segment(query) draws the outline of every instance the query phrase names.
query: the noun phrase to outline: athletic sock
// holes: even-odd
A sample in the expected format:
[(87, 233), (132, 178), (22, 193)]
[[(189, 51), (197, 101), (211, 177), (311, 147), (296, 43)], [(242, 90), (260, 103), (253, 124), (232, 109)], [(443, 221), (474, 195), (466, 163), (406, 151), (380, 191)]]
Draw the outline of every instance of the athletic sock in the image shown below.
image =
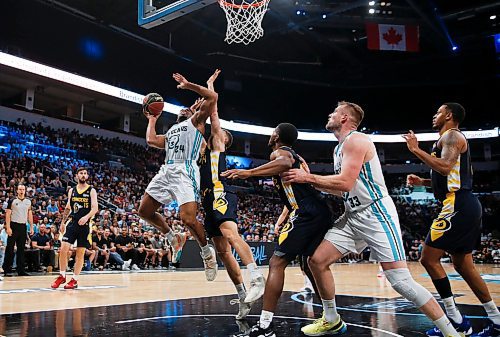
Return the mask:
[(446, 315), (443, 315), (442, 317), (435, 321), (434, 322), (434, 323), (438, 329), (442, 332), (443, 336), (450, 337), (460, 337), (460, 335), (455, 329)]
[(255, 263), (251, 263), (246, 266), (247, 268), (250, 272), (251, 277), (250, 277), (252, 280), (257, 278), (261, 276), (262, 276), (262, 274), (260, 270), (258, 268), (257, 264), (254, 262)]
[(240, 284), (235, 285), (235, 287), (237, 291), (238, 297), (240, 300), (241, 301), (245, 299), (246, 297), (246, 292), (245, 285), (242, 283)]
[(337, 320), (339, 315), (338, 315), (335, 302), (335, 299), (329, 300), (323, 300), (322, 298), (322, 301), (324, 313), (325, 320), (330, 323), (335, 323)]
[(78, 276), (80, 276), (75, 274), (71, 277), (76, 281), (78, 280)]
[(492, 301), (485, 303), (483, 303), (483, 307), (484, 307), (487, 314), (490, 320), (493, 321), (494, 324), (499, 325), (500, 325), (500, 314), (499, 310), (495, 304), (493, 300)]
[(66, 277), (66, 272), (64, 271), (60, 271), (60, 275), (64, 277), (65, 279)]
[(166, 233), (166, 237), (169, 244), (171, 244), (174, 237), (174, 233), (173, 230), (170, 230), (170, 231)]
[(274, 313), (268, 311), (262, 310), (261, 313), (260, 317), (259, 324), (262, 329), (267, 329), (270, 325), (272, 321), (274, 314)]
[(203, 259), (204, 257), (205, 259), (211, 257), (212, 253), (211, 252), (210, 247), (207, 243), (207, 245), (203, 247), (201, 247)]
[(463, 319), (461, 314), (456, 307), (456, 305), (453, 296), (451, 297), (442, 299), (444, 304), (447, 316), (456, 323), (458, 324), (462, 323)]

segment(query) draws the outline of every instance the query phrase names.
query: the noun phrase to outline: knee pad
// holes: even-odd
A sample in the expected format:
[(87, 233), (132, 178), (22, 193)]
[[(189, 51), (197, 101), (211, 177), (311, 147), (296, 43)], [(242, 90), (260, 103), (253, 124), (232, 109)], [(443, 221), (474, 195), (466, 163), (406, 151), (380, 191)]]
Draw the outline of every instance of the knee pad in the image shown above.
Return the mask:
[(402, 296), (413, 303), (419, 308), (428, 302), (432, 297), (431, 293), (419, 284), (415, 282), (407, 268), (398, 268), (384, 271), (387, 279), (390, 283), (394, 290), (398, 292)]

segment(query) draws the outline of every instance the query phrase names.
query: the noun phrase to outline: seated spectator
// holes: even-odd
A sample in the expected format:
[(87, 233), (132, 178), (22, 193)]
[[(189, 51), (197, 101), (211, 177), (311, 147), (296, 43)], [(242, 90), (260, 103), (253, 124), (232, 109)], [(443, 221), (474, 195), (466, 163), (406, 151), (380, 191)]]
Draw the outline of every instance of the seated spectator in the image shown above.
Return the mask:
[(141, 270), (138, 266), (138, 261), (137, 250), (135, 249), (133, 244), (134, 242), (133, 238), (128, 235), (128, 227), (124, 226), (121, 231), (121, 235), (117, 236), (115, 239), (115, 243), (117, 250), (118, 254), (121, 256), (124, 261), (132, 260), (132, 265), (131, 270)]
[(121, 267), (121, 269), (125, 271), (129, 271), (132, 260), (130, 259), (126, 261), (123, 260), (121, 256), (117, 252), (117, 248), (115, 245), (114, 238), (110, 235), (112, 234), (109, 228), (108, 228), (104, 230), (104, 238), (107, 242), (103, 247), (108, 251), (109, 255), (109, 259), (110, 263), (114, 263)]
[(51, 272), (55, 264), (55, 256), (53, 248), (51, 245), (52, 238), (49, 234), (50, 230), (46, 228), (45, 224), (41, 224), (39, 228), (39, 232), (33, 235), (31, 239), (32, 249), (39, 250), (39, 254), (41, 265), (45, 268), (47, 268), (47, 272)]

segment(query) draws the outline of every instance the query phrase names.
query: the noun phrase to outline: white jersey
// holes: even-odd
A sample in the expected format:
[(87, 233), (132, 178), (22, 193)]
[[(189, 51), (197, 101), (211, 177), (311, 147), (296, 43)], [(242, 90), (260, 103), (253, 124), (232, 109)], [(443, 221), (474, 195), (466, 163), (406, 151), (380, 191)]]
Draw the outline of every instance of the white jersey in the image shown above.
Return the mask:
[(165, 135), (165, 145), (166, 157), (165, 155), (166, 164), (182, 164), (186, 162), (196, 162), (198, 159), (202, 142), (203, 136), (199, 130), (194, 126), (191, 118), (175, 125), (170, 128)]
[[(376, 201), (377, 201), (389, 195), (386, 187), (380, 162), (377, 153), (375, 153), (372, 159), (362, 165), (360, 173), (356, 180), (355, 184), (351, 191), (341, 193), (345, 204), (346, 212), (360, 211), (371, 205)], [(343, 153), (343, 146), (350, 136), (357, 131), (351, 131), (344, 140), (335, 147), (334, 152), (334, 168), (335, 174), (340, 174), (341, 170)]]

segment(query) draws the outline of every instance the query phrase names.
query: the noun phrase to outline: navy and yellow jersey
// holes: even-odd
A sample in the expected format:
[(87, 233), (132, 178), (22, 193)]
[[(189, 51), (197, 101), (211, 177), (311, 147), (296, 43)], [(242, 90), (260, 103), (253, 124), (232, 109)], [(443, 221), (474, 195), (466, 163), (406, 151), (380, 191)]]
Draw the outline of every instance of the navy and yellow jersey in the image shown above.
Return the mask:
[[(299, 209), (300, 209), (301, 203), (303, 199), (313, 196), (320, 196), (320, 192), (313, 187), (309, 184), (299, 183), (286, 183), (282, 181), (280, 175), (273, 177), (274, 186), (278, 189), (278, 192), (283, 202), (290, 212)], [(295, 169), (303, 169), (303, 161), (295, 152), (292, 148), (288, 147), (280, 147), (281, 150), (289, 151), (292, 155), (295, 161), (291, 168)]]
[(70, 199), (71, 214), (72, 222), (76, 223), (83, 217), (87, 215), (91, 210), (92, 206), (90, 193), (91, 194), (92, 187), (90, 185), (85, 189), (81, 191), (75, 186), (72, 191)]
[[(219, 211), (220, 214), (225, 214), (228, 209), (228, 200), (226, 197), (226, 193), (231, 191), (226, 182), (227, 181), (225, 177), (221, 177), (221, 173), (227, 170), (226, 159), (226, 153), (212, 150), (207, 147), (204, 153), (200, 157), (199, 161), (200, 169), (200, 178), (201, 194), (203, 198), (205, 208), (209, 207), (206, 201), (210, 200), (212, 204), (212, 211)], [(231, 205), (235, 207), (237, 205)], [(207, 212), (210, 209), (206, 209)]]
[[(450, 173), (446, 177), (431, 169), (431, 178), (433, 191), (436, 198), (444, 203), (447, 199), (451, 200), (448, 194), (460, 191), (471, 191), (472, 189), (473, 173), (471, 161), (469, 144), (467, 142), (467, 150), (463, 153), (460, 154)], [(434, 145), (432, 149), (431, 155), (438, 158), (441, 158), (442, 149), (438, 147), (439, 139)], [(452, 130), (460, 132), (458, 129), (449, 129), (440, 137), (442, 137), (448, 132)]]

